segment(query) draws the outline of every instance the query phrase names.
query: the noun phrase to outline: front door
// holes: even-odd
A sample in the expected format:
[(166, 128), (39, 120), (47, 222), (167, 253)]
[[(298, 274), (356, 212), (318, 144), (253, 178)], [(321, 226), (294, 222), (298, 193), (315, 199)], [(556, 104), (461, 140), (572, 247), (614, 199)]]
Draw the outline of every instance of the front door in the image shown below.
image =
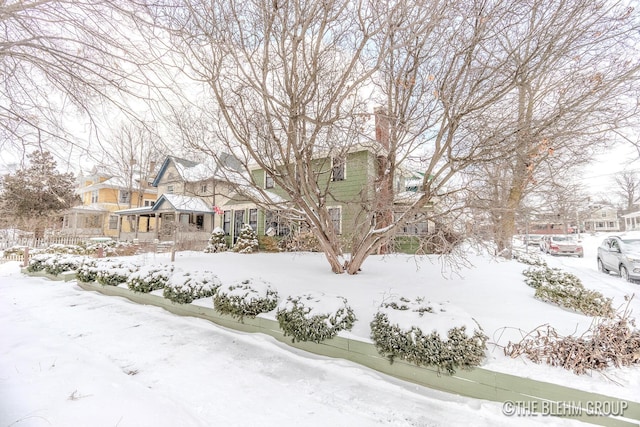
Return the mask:
[(244, 210), (236, 210), (234, 213), (234, 217), (233, 238), (233, 243), (234, 245), (236, 241), (244, 224)]

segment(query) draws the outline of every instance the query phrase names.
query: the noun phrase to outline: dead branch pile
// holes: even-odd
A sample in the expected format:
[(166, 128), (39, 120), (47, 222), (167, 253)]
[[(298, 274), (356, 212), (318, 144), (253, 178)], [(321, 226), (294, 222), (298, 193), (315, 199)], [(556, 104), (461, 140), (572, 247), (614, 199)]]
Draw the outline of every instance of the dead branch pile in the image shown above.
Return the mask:
[(510, 343), (504, 348), (505, 355), (515, 358), (524, 355), (535, 363), (546, 363), (552, 366), (558, 366), (572, 371), (576, 374), (584, 374), (591, 370), (601, 370), (611, 366), (618, 367), (640, 364), (640, 331), (635, 328), (635, 320), (629, 318), (629, 314), (626, 312), (616, 319), (601, 318), (595, 321), (585, 333), (578, 337), (572, 336), (561, 336), (551, 325), (544, 325), (532, 331), (518, 343)]

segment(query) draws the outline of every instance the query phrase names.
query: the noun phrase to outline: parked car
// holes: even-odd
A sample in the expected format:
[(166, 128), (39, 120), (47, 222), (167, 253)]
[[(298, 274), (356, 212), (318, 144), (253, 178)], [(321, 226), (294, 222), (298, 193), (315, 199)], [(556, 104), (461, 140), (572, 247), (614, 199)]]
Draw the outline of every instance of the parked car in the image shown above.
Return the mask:
[(579, 257), (584, 257), (584, 251), (582, 245), (578, 242), (574, 236), (549, 235), (542, 238), (539, 245), (541, 251), (553, 255), (575, 255)]
[(524, 241), (526, 245), (531, 246), (539, 246), (539, 244), (543, 236), (538, 234), (528, 234), (524, 236)]
[(597, 262), (599, 271), (607, 274), (611, 271), (619, 274), (624, 280), (629, 281), (640, 279), (640, 238), (628, 238), (617, 236), (612, 236), (605, 239), (598, 248)]

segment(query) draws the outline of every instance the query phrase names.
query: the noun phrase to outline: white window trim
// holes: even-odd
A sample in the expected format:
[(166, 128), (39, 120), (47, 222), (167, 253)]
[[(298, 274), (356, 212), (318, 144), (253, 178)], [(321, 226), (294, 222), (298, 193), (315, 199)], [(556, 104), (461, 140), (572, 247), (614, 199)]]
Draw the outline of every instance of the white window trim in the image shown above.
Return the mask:
[(270, 187), (267, 186), (267, 178), (271, 175), (266, 171), (264, 171), (264, 183), (263, 188), (266, 189), (271, 189), (275, 188), (275, 182), (273, 178), (272, 176), (271, 179), (273, 185)]
[(333, 176), (334, 162), (334, 161), (340, 157), (336, 157), (332, 156), (331, 159), (331, 181), (334, 182), (346, 181), (348, 177), (347, 174), (347, 161), (346, 157), (342, 159), (342, 162), (344, 166), (343, 175), (343, 179), (339, 181), (336, 181)]

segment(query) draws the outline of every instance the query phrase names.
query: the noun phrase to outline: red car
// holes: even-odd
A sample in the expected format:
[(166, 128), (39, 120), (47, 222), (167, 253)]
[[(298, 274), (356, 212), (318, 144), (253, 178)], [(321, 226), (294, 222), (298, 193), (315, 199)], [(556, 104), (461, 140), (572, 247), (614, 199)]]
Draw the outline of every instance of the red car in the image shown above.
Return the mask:
[(544, 236), (540, 243), (540, 250), (551, 255), (575, 255), (579, 257), (584, 257), (584, 251), (582, 245), (572, 236), (549, 235), (551, 236)]

